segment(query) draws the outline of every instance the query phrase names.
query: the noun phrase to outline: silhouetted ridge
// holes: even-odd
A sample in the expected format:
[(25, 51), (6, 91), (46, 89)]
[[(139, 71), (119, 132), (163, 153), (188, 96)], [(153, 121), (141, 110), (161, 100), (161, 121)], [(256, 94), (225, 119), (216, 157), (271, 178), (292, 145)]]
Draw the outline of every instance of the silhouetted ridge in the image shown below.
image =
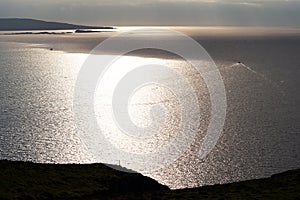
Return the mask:
[(3, 31), (11, 31), (16, 30), (14, 31), (21, 30), (53, 30), (74, 29), (113, 29), (113, 27), (102, 27), (78, 25), (71, 24), (65, 23), (54, 22), (50, 22), (39, 20), (31, 19), (11, 18), (1, 18), (0, 21), (0, 30)]

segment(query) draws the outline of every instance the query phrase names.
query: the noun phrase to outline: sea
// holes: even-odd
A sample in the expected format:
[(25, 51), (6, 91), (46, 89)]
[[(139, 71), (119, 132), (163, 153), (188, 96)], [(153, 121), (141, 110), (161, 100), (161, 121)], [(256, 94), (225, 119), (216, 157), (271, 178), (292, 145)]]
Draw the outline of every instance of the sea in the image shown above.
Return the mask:
[[(95, 86), (95, 93), (89, 96), (94, 97), (94, 104), (90, 105), (79, 104), (76, 100), (76, 96), (81, 87), (80, 77), (91, 60), (98, 55), (79, 50), (73, 51), (68, 42), (69, 50), (56, 48), (55, 44), (48, 41), (79, 40), (88, 40), (92, 34), (102, 33), (81, 33), (81, 35), (64, 36), (56, 35), (10, 35), (0, 36), (0, 159), (62, 164), (67, 163), (81, 164), (99, 162), (117, 165), (134, 170), (174, 189), (233, 182), (258, 178), (267, 177), (273, 174), (300, 167), (300, 88), (300, 34), (285, 35), (231, 36), (207, 36), (193, 34), (192, 38), (205, 49), (214, 75), (220, 75), (219, 79), (209, 79), (209, 71), (204, 75), (195, 70), (190, 62), (176, 55), (151, 49), (139, 54), (129, 54), (117, 58), (114, 65), (104, 72), (111, 75), (100, 74)], [(218, 133), (206, 141), (210, 124), (217, 124)], [(199, 153), (202, 146), (211, 141), (207, 153), (203, 158)], [(105, 55), (105, 59), (116, 59), (116, 55)], [(141, 71), (130, 73), (142, 65)], [(148, 38), (151, 34), (141, 36), (142, 40)], [(40, 42), (33, 42), (37, 36)], [(220, 93), (225, 94), (220, 96), (211, 94)], [(211, 117), (217, 112), (216, 118)]]

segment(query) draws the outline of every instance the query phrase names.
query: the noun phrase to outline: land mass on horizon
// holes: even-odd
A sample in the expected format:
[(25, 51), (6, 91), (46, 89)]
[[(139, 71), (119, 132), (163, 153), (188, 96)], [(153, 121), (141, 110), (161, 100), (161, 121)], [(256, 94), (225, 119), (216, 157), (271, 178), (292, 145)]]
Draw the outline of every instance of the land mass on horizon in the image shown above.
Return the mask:
[(77, 29), (113, 29), (113, 27), (103, 26), (92, 26), (78, 25), (66, 23), (55, 22), (51, 22), (33, 19), (21, 18), (0, 18), (0, 31), (10, 31), (31, 30), (56, 30)]

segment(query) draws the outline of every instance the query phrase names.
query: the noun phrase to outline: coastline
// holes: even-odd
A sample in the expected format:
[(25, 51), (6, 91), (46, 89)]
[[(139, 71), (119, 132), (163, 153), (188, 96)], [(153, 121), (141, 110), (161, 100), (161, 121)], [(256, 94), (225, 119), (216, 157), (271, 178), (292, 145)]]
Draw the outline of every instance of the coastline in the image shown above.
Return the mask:
[[(299, 40), (300, 36), (300, 28), (289, 28), (271, 27), (267, 28), (257, 27), (185, 27), (114, 27), (114, 29), (107, 29), (107, 31), (93, 32), (85, 32), (75, 33), (74, 30), (66, 30), (57, 32), (53, 30), (33, 31), (23, 31), (14, 33), (5, 31), (0, 31), (0, 43), (5, 42), (22, 43), (31, 45), (35, 45), (42, 48), (51, 49), (68, 53), (80, 53), (89, 54), (98, 45), (106, 39), (115, 35), (123, 31), (134, 31), (135, 29), (152, 28), (165, 28), (180, 32), (189, 36), (208, 49), (215, 47), (215, 43), (219, 43), (219, 44), (231, 42), (236, 43), (257, 41), (268, 40), (270, 41), (287, 39), (290, 40)], [(146, 53), (140, 52), (138, 56), (149, 57), (161, 56), (156, 53), (151, 56), (151, 51), (147, 51)], [(131, 39), (137, 41), (140, 39), (143, 40), (146, 38), (135, 38), (134, 35)], [(173, 38), (167, 38), (172, 42)], [(113, 49), (110, 53), (114, 54)], [(163, 58), (166, 55), (162, 55)]]
[(17, 199), (21, 198), (38, 199), (110, 199), (123, 199), (127, 198), (134, 199), (151, 199), (155, 198), (164, 199), (222, 199), (226, 198), (245, 199), (261, 198), (270, 199), (295, 199), (299, 197), (300, 193), (300, 169), (292, 170), (277, 174), (267, 178), (239, 182), (220, 185), (205, 186), (196, 188), (171, 190), (166, 186), (160, 184), (154, 180), (136, 173), (127, 173), (118, 171), (110, 168), (102, 164), (86, 164), (82, 165), (76, 164), (40, 164), (28, 162), (12, 161), (6, 161), (2, 160), (0, 163), (0, 199)]

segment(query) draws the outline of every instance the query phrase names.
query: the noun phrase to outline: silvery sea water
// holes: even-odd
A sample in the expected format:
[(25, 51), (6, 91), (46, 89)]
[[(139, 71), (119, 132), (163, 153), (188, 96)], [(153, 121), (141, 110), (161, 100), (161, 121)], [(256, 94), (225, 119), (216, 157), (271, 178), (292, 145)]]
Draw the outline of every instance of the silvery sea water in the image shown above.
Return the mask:
[[(227, 115), (222, 135), (213, 151), (204, 159), (199, 159), (195, 153), (200, 145), (196, 140), (192, 147), (173, 163), (147, 175), (172, 188), (179, 188), (237, 181), (268, 176), (283, 171), (300, 167), (299, 157), (300, 153), (299, 100), (300, 39), (294, 38), (282, 39), (238, 40), (203, 41), (203, 45), (216, 62), (224, 81), (227, 99)], [(93, 159), (79, 138), (74, 120), (73, 104), (74, 86), (79, 69), (87, 57), (87, 54), (52, 51), (46, 48), (37, 48), (31, 45), (11, 42), (0, 42), (0, 51), (0, 159), (29, 161), (45, 163), (91, 163)], [(149, 92), (157, 89), (149, 87), (136, 96), (136, 106), (131, 110), (134, 121), (140, 122), (142, 118), (148, 116), (143, 111), (148, 109), (139, 104)], [(158, 58), (155, 62), (167, 63), (178, 69), (192, 78), (200, 79), (184, 69), (184, 63), (177, 61)], [(166, 101), (168, 93), (158, 91), (154, 99), (149, 99), (157, 104)], [(196, 93), (204, 102), (208, 101), (206, 88), (200, 84), (203, 92)], [(205, 117), (209, 108), (209, 103), (203, 103), (202, 108), (203, 124), (207, 123)], [(129, 64), (142, 58), (129, 57), (125, 63)], [(177, 108), (175, 103), (168, 107), (175, 112)], [(112, 164), (119, 164), (117, 160)], [(176, 120), (171, 122), (176, 125)], [(165, 136), (161, 140), (167, 140)]]

